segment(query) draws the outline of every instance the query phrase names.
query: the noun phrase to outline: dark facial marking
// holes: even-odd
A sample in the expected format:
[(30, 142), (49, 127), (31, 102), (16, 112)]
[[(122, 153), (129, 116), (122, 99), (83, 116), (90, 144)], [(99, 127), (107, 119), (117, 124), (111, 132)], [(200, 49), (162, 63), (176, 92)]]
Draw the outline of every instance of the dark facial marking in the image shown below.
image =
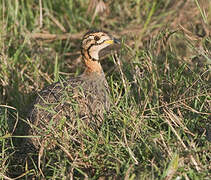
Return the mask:
[(96, 41), (100, 40), (100, 37), (96, 35), (94, 38), (95, 42)]
[(90, 59), (94, 60), (92, 61), (97, 61), (97, 60), (91, 57), (90, 52), (89, 52), (92, 46), (96, 45), (95, 42), (94, 44), (90, 44), (90, 45), (87, 50), (87, 53)]

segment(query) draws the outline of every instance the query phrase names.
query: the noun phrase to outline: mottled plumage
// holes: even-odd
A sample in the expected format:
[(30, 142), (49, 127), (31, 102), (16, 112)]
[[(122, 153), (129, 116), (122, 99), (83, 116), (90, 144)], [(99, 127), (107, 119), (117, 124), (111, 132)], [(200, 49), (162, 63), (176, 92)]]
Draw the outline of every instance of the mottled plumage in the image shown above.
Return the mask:
[(112, 38), (111, 36), (104, 32), (98, 31), (93, 31), (85, 34), (81, 44), (81, 49), (82, 55), (86, 68), (83, 74), (75, 78), (70, 78), (69, 80), (62, 82), (58, 82), (43, 89), (38, 95), (29, 114), (28, 118), (31, 125), (29, 130), (29, 134), (34, 136), (30, 140), (37, 149), (44, 143), (47, 143), (47, 147), (51, 148), (56, 145), (51, 141), (53, 140), (52, 136), (57, 135), (59, 136), (54, 138), (61, 138), (65, 139), (67, 135), (71, 138), (77, 141), (79, 131), (85, 128), (89, 128), (95, 130), (100, 126), (103, 120), (105, 112), (109, 110), (110, 105), (108, 85), (106, 79), (99, 61), (101, 56), (109, 53), (117, 41)]

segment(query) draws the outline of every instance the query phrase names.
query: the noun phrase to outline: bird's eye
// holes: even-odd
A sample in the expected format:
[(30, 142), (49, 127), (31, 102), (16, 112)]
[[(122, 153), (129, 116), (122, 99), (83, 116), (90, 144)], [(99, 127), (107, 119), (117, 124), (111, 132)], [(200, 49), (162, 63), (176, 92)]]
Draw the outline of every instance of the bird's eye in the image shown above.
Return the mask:
[(96, 41), (100, 40), (100, 37), (99, 36), (95, 36), (94, 39)]

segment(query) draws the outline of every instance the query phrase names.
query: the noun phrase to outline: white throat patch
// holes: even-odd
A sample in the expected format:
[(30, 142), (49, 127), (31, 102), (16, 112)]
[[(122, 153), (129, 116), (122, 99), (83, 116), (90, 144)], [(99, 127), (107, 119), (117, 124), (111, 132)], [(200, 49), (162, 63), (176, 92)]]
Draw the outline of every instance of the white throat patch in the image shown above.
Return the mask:
[(91, 57), (92, 58), (98, 60), (99, 60), (99, 54), (100, 50), (101, 50), (107, 47), (108, 46), (110, 45), (106, 43), (101, 43), (103, 44), (98, 44), (94, 45), (89, 49), (89, 53)]

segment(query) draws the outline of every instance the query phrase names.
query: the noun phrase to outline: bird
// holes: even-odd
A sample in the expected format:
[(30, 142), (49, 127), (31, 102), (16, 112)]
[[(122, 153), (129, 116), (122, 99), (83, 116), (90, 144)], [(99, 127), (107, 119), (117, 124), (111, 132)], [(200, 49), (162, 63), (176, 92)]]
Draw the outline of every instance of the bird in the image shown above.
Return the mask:
[(68, 131), (68, 137), (74, 141), (78, 142), (81, 136), (80, 133), (83, 129), (88, 129), (97, 130), (101, 125), (103, 121), (105, 113), (109, 111), (111, 103), (109, 95), (109, 87), (100, 61), (103, 56), (111, 54), (111, 51), (116, 49), (120, 45), (120, 41), (113, 37), (107, 32), (99, 30), (91, 30), (84, 35), (81, 42), (81, 53), (85, 68), (84, 72), (80, 75), (76, 77), (72, 77), (66, 80), (57, 82), (46, 87), (37, 94), (37, 96), (32, 104), (32, 107), (27, 117), (30, 127), (27, 134), (31, 136), (30, 140), (34, 147), (38, 149), (45, 144), (45, 148), (52, 149), (55, 145), (54, 140), (57, 139), (65, 141), (66, 134), (64, 133)]

